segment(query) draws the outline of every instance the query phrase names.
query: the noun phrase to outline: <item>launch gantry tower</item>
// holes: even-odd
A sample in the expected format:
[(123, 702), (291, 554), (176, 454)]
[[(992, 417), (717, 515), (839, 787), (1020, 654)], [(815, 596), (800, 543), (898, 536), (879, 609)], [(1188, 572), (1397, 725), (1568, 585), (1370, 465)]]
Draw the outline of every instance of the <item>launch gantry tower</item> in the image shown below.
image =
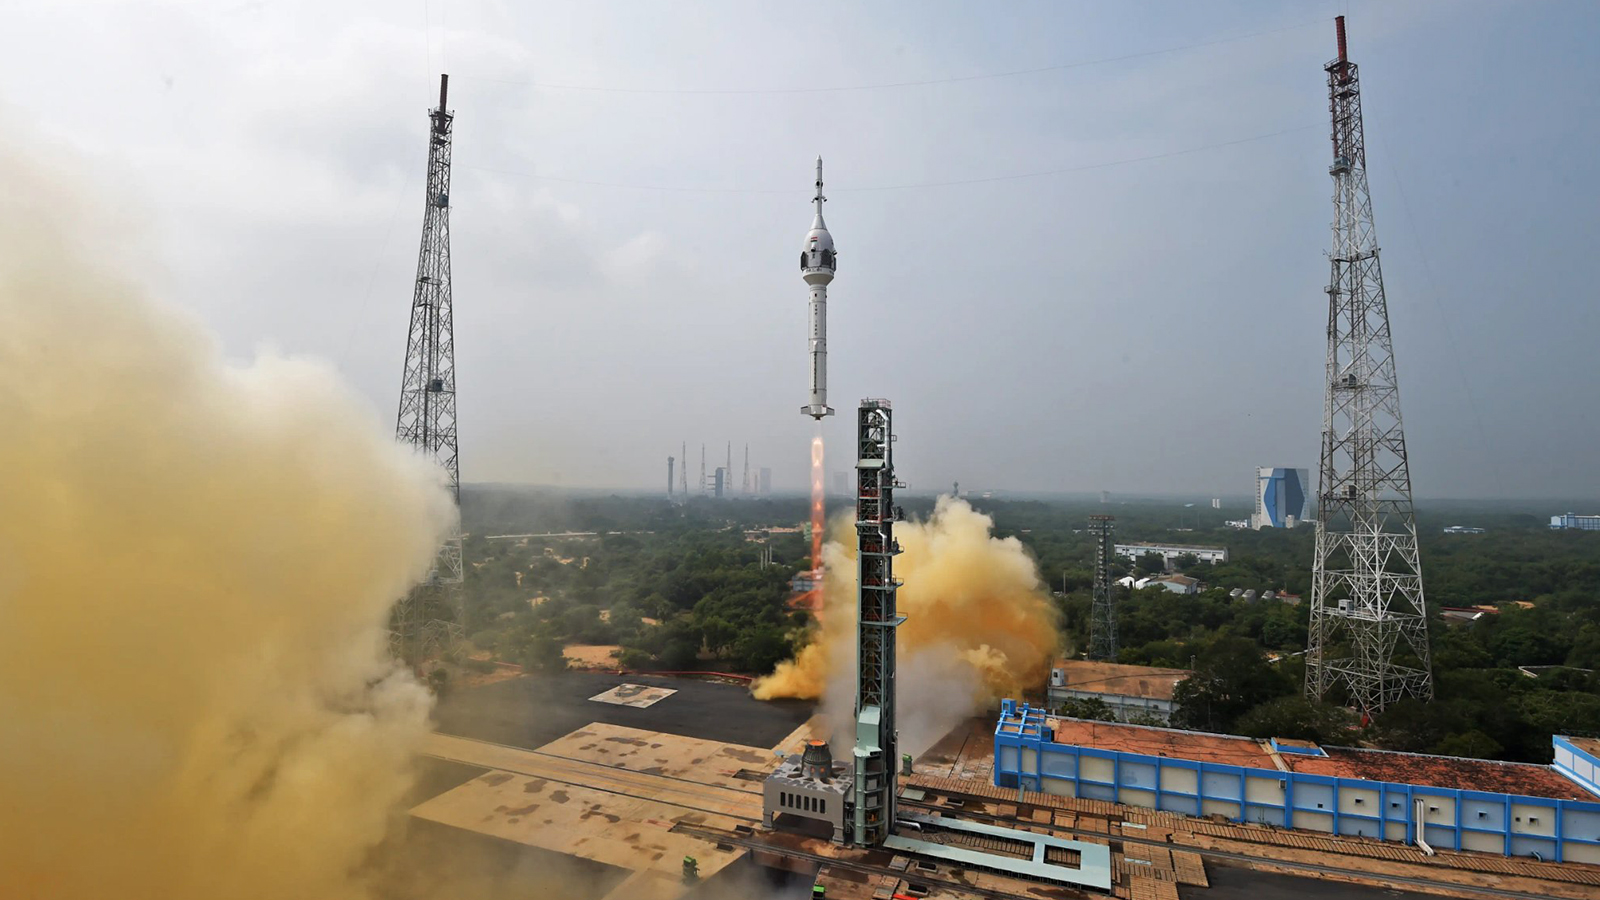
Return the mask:
[[(424, 217), (397, 420), (397, 439), (439, 465), (447, 473), (448, 487), (459, 509), (460, 491), (449, 233), (452, 128), (453, 116), (447, 109), (448, 76), (441, 75), (438, 108), (429, 111), (429, 150)], [(458, 527), (452, 527), (425, 582), (417, 586), (394, 610), (390, 643), (395, 654), (410, 664), (448, 650), (461, 635), (462, 539)]]
[(1090, 515), (1088, 529), (1095, 542), (1095, 563), (1090, 628), (1090, 645), (1088, 653), (1090, 659), (1115, 661), (1118, 650), (1118, 643), (1111, 570), (1114, 548), (1113, 539), (1114, 517), (1109, 515)]
[(1326, 65), (1332, 124), (1334, 206), (1327, 334), (1326, 384), (1305, 692), (1318, 700), (1341, 688), (1339, 697), (1369, 716), (1403, 698), (1433, 699), (1429, 644), (1408, 461), (1401, 418), (1394, 354), (1368, 186), (1357, 66), (1348, 60), (1343, 16), (1336, 19), (1338, 56)]
[(858, 409), (856, 530), (858, 574), (857, 683), (854, 711), (855, 726), (852, 842), (859, 846), (880, 846), (895, 822), (897, 745), (895, 713), (896, 629), (905, 619), (897, 614), (896, 594), (899, 583), (893, 576), (893, 559), (901, 550), (893, 535), (893, 523), (901, 513), (894, 503), (894, 489), (904, 486), (896, 483), (892, 460), (892, 411), (888, 400), (865, 399)]

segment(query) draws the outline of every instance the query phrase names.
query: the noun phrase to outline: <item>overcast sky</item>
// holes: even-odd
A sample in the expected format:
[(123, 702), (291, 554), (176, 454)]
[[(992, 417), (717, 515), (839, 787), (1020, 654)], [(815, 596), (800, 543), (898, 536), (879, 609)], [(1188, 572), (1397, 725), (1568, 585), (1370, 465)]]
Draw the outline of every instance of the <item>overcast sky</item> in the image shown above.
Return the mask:
[(841, 255), (830, 297), (830, 469), (844, 468), (858, 399), (885, 396), (896, 405), (898, 469), (915, 490), (961, 481), (969, 489), (1247, 494), (1256, 464), (1317, 468), (1331, 193), (1324, 62), (1334, 55), (1333, 15), (1348, 12), (1352, 58), (1361, 65), (1370, 171), (1417, 495), (1598, 497), (1600, 146), (1600, 7), (1592, 3), (882, 3), (136, 2), (6, 3), (0, 120), (126, 199), (156, 255), (146, 276), (155, 290), (203, 318), (241, 360), (263, 347), (329, 359), (389, 416), (396, 402), (422, 209), (428, 109), (447, 70), (456, 122), (452, 231), (463, 480), (635, 488), (658, 486), (683, 440), (697, 471), (700, 442), (773, 468), (778, 489), (803, 489), (813, 423), (798, 412), (806, 397), (806, 290), (797, 269), (816, 155), (826, 158), (827, 216)]

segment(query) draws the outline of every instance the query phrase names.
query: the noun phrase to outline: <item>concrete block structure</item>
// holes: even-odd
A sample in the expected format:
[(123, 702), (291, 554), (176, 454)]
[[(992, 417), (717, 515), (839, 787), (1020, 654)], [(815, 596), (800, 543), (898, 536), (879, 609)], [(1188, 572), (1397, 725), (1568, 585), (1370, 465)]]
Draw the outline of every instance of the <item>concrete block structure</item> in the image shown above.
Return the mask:
[(823, 822), (831, 828), (830, 839), (836, 843), (845, 843), (848, 806), (853, 788), (853, 774), (849, 765), (833, 761), (827, 743), (821, 740), (808, 741), (803, 753), (788, 757), (765, 780), (763, 790), (764, 826), (769, 829), (775, 828), (779, 816)]
[(1555, 861), (1600, 864), (1599, 741), (1555, 736), (1556, 764), (1549, 766), (1345, 748), (1050, 717), (1039, 710), (1006, 699), (995, 732), (995, 785), (1201, 816), (1220, 815), (1231, 820), (1311, 831)]

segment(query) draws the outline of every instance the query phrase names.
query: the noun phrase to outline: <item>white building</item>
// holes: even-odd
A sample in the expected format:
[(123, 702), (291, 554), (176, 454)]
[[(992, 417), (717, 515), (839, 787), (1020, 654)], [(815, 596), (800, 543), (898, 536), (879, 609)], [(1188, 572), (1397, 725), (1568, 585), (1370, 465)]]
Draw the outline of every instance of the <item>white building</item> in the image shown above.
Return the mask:
[(1119, 720), (1124, 722), (1137, 719), (1168, 723), (1175, 707), (1173, 697), (1176, 686), (1192, 673), (1187, 670), (1149, 667), (1083, 660), (1057, 660), (1052, 667), (1047, 695), (1051, 707), (1059, 707), (1069, 699), (1097, 699), (1106, 703)]
[(1570, 512), (1564, 515), (1552, 516), (1550, 522), (1550, 529), (1600, 530), (1600, 515), (1575, 515)]
[(1196, 579), (1181, 575), (1136, 578), (1127, 575), (1115, 582), (1120, 586), (1133, 590), (1141, 590), (1152, 587), (1160, 587), (1172, 592), (1186, 595), (1198, 593), (1201, 583)]
[(1150, 553), (1155, 553), (1162, 556), (1167, 567), (1171, 568), (1179, 557), (1185, 555), (1193, 555), (1201, 562), (1214, 563), (1227, 562), (1229, 553), (1226, 548), (1218, 547), (1140, 542), (1116, 543), (1113, 551), (1118, 555), (1133, 560)]
[(1178, 574), (1147, 579), (1140, 587), (1161, 587), (1173, 593), (1183, 595), (1193, 595), (1199, 592), (1200, 582), (1194, 578)]

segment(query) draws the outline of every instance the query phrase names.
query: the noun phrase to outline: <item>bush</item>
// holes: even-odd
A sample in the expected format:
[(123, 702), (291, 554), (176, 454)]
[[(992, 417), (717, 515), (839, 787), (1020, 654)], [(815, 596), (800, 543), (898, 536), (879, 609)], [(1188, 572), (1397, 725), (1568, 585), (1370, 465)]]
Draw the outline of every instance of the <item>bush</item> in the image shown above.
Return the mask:
[(661, 655), (661, 661), (667, 669), (680, 671), (694, 668), (697, 664), (698, 650), (691, 642), (683, 639), (676, 639), (669, 642)]
[(645, 669), (653, 667), (655, 660), (651, 654), (638, 648), (624, 648), (617, 655), (618, 663), (621, 668), (635, 670)]

